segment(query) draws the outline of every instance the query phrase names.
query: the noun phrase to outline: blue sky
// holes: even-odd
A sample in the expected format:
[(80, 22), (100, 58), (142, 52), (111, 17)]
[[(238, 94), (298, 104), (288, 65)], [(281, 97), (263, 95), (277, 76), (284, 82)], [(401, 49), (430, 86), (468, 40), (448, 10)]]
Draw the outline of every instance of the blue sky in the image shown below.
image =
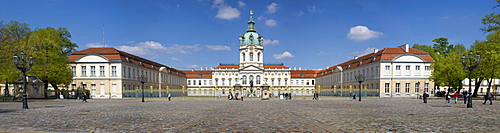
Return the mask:
[(484, 40), (486, 34), (482, 30), (481, 18), (500, 9), (491, 7), (497, 4), (495, 0), (373, 0), (234, 0), (0, 0), (0, 21), (7, 23), (12, 20), (28, 23), (32, 29), (50, 27), (64, 27), (70, 30), (72, 35), (71, 40), (79, 46), (79, 50), (95, 47), (111, 47), (183, 70), (216, 67), (220, 63), (239, 63), (238, 51), (239, 45), (238, 37), (246, 32), (249, 10), (253, 10), (257, 33), (265, 37), (264, 63), (281, 63), (293, 69), (321, 69), (344, 62), (356, 56), (363, 55), (376, 49), (399, 46), (405, 44), (419, 44), (432, 45), (435, 38), (446, 37), (453, 44), (464, 44), (467, 48), (477, 40)]

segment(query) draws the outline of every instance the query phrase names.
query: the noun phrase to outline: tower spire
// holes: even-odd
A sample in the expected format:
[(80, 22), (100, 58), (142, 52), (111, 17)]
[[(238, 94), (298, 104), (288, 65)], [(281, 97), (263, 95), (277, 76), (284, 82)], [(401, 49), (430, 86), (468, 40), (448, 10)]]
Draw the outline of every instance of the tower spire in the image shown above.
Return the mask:
[(254, 11), (250, 10), (250, 19), (247, 24), (248, 24), (248, 27), (246, 31), (249, 32), (256, 32), (255, 27), (254, 29), (255, 22), (253, 21), (253, 17)]

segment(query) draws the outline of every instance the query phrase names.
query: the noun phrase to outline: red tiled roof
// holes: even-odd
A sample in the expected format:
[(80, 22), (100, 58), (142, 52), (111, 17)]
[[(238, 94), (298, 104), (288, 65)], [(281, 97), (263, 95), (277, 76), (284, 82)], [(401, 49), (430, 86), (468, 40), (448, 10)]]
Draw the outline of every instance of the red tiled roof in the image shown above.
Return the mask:
[(308, 78), (312, 78), (316, 77), (317, 73), (318, 73), (323, 70), (291, 70), (291, 77), (294, 78), (302, 78), (300, 77), (304, 78), (304, 77)]
[(209, 70), (187, 70), (185, 71), (181, 71), (184, 72), (186, 75), (186, 77), (201, 77), (199, 76), (203, 77), (207, 77), (211, 78), (212, 76), (212, 72)]
[[(341, 63), (318, 72), (318, 76), (319, 76), (331, 73), (331, 70), (337, 67), (337, 66), (341, 66), (343, 70), (344, 70), (371, 63), (381, 61), (391, 61), (395, 58), (402, 55), (407, 54), (412, 54), (420, 57), (425, 61), (431, 61), (429, 62), (436, 61), (426, 52), (422, 51), (412, 48), (408, 48), (408, 52), (407, 52), (403, 49), (405, 45), (401, 45), (403, 46), (395, 47), (388, 47), (378, 51), (378, 52), (374, 53), (370, 53), (354, 59)], [(358, 63), (361, 62), (361, 64)]]
[[(120, 60), (124, 62), (128, 62), (141, 66), (153, 69), (158, 70), (162, 67), (164, 67), (171, 70), (170, 72), (173, 74), (177, 74), (182, 76), (186, 76), (183, 72), (165, 65), (152, 61), (145, 59), (141, 57), (137, 56), (121, 51), (114, 48), (109, 47), (107, 48), (90, 48), (83, 50), (71, 53), (68, 59), (68, 60), (72, 62), (77, 60), (84, 56), (94, 54), (102, 56), (108, 59), (109, 60)], [(128, 58), (130, 60), (127, 60), (127, 56)]]

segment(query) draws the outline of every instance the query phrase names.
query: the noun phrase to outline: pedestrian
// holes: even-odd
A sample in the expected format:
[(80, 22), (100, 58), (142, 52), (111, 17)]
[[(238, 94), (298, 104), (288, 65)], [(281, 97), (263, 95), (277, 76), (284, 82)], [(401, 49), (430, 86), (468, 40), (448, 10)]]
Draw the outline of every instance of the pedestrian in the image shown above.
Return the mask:
[(82, 98), (82, 102), (87, 102), (87, 98), (86, 93), (83, 93)]
[(492, 100), (493, 96), (490, 91), (490, 89), (487, 89), (487, 92), (485, 96), (484, 95), (484, 100), (483, 104), (485, 104), (487, 101), (488, 99), (490, 101), (490, 105), (492, 105)]
[(167, 94), (168, 100), (169, 101), (171, 101), (171, 94), (169, 93)]
[(446, 99), (446, 103), (450, 103), (451, 96), (448, 94), (446, 94), (445, 99)]
[(352, 96), (353, 96), (353, 99), (356, 99), (356, 93), (354, 92)]
[(423, 97), (424, 104), (425, 103), (427, 103), (427, 99), (429, 96), (430, 95), (426, 92), (424, 92)]
[(454, 93), (453, 97), (455, 100), (455, 105), (457, 103), (459, 95), (457, 91), (456, 93)]
[(467, 100), (468, 96), (467, 98), (468, 92), (466, 91), (465, 90), (462, 94), (462, 95), (464, 99), (464, 104), (466, 104)]

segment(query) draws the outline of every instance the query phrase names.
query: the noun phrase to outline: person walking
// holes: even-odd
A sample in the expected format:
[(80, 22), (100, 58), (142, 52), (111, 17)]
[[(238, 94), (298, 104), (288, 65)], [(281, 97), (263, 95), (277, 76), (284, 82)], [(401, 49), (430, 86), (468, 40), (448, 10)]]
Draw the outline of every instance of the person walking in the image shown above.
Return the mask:
[(445, 97), (447, 98), (445, 98), (446, 102), (446, 103), (450, 103), (451, 96), (448, 94), (447, 93)]
[(464, 104), (466, 104), (467, 100), (468, 96), (467, 98), (468, 92), (466, 91), (465, 90), (462, 94), (462, 95), (464, 99)]
[(488, 89), (486, 95), (484, 96), (484, 100), (483, 104), (484, 104), (489, 100), (490, 101), (490, 105), (492, 105), (492, 100), (493, 96), (490, 91), (490, 89)]
[(171, 101), (171, 94), (169, 93), (167, 94), (168, 100), (169, 101)]
[(86, 93), (83, 93), (82, 98), (82, 102), (87, 102), (87, 98)]
[(353, 99), (356, 99), (356, 93), (354, 92), (352, 96), (353, 96)]
[(423, 102), (426, 103), (427, 103), (427, 99), (429, 96), (430, 95), (426, 92), (424, 92), (423, 97)]
[(456, 93), (454, 93), (453, 97), (455, 100), (455, 105), (457, 103), (459, 95), (457, 91)]

